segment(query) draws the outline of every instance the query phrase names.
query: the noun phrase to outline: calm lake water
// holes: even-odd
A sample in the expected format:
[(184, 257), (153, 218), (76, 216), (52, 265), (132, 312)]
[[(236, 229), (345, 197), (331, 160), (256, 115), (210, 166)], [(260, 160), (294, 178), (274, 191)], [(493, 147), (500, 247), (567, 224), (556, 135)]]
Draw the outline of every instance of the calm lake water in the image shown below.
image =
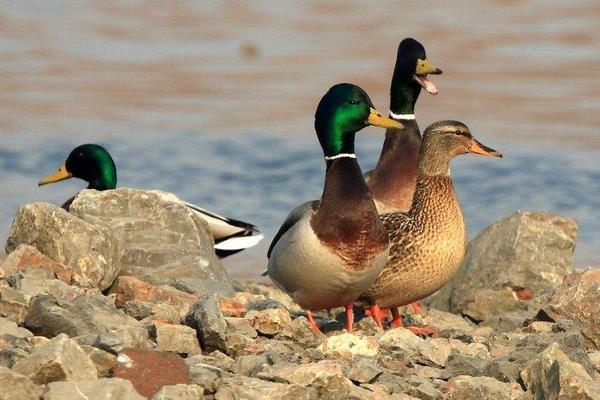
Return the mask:
[[(167, 190), (214, 211), (257, 224), (267, 237), (262, 245), (228, 259), (227, 263), (237, 277), (252, 277), (264, 267), (267, 244), (290, 209), (302, 201), (321, 195), (324, 165), (312, 126), (315, 105), (330, 85), (346, 80), (363, 86), (380, 109), (386, 110), (396, 48), (401, 39), (411, 35), (426, 45), (429, 60), (444, 70), (443, 76), (433, 77), (441, 93), (437, 96), (421, 95), (417, 110), (421, 128), (436, 120), (452, 118), (465, 122), (482, 142), (505, 153), (501, 160), (468, 156), (453, 161), (453, 173), (472, 237), (487, 225), (516, 210), (548, 210), (578, 219), (580, 232), (576, 253), (577, 266), (600, 265), (600, 161), (598, 155), (600, 147), (600, 3), (591, 0), (560, 2), (486, 1), (398, 3), (390, 0), (364, 7), (364, 2), (240, 2), (230, 1), (145, 3), (134, 1), (63, 2), (59, 1), (4, 2), (0, 7), (0, 204), (0, 242), (6, 237), (17, 206), (31, 201), (61, 202), (84, 185), (75, 180), (38, 188), (36, 182), (59, 165), (74, 146), (91, 141), (107, 146), (117, 162), (120, 186)], [(372, 168), (379, 154), (384, 132), (371, 127), (359, 136), (357, 147), (363, 169)]]

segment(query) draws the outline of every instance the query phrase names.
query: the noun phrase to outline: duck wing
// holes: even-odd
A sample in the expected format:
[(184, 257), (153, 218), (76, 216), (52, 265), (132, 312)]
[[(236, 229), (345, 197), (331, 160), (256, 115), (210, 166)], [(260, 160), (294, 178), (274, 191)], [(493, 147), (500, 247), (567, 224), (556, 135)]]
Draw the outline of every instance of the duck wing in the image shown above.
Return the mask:
[(202, 208), (196, 205), (186, 202), (183, 203), (206, 221), (213, 236), (215, 244), (214, 248), (216, 253), (219, 258), (223, 258), (236, 253), (244, 249), (254, 246), (260, 242), (264, 237), (256, 227), (255, 225), (246, 222), (228, 218)]
[(294, 225), (308, 212), (312, 212), (317, 209), (319, 202), (318, 200), (311, 200), (313, 201), (308, 201), (300, 205), (291, 212), (281, 226), (278, 231), (275, 235), (271, 243), (267, 252), (267, 258), (269, 258), (271, 254), (273, 249), (281, 237)]

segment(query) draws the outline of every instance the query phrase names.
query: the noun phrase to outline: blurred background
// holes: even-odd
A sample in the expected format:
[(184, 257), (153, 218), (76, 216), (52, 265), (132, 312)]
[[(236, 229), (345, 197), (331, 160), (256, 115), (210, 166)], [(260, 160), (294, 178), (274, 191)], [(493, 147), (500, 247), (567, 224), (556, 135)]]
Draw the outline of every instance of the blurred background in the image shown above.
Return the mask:
[[(0, 243), (6, 239), (17, 206), (32, 201), (62, 202), (86, 185), (76, 179), (38, 188), (37, 181), (57, 168), (74, 146), (87, 142), (101, 143), (111, 152), (118, 168), (119, 186), (166, 190), (213, 211), (256, 224), (267, 236), (261, 245), (225, 260), (234, 277), (253, 278), (266, 266), (265, 248), (289, 211), (300, 202), (320, 197), (325, 164), (313, 130), (314, 108), (329, 86), (344, 81), (358, 84), (368, 92), (376, 106), (386, 112), (389, 102), (389, 89), (398, 43), (407, 36), (423, 42), (429, 60), (444, 70), (444, 75), (432, 77), (441, 93), (435, 97), (422, 92), (416, 110), (421, 130), (433, 121), (452, 118), (465, 122), (482, 142), (505, 153), (503, 160), (464, 156), (453, 161), (453, 174), (472, 238), (484, 227), (516, 210), (546, 210), (578, 219), (580, 229), (575, 261), (580, 267), (600, 264), (600, 130), (600, 3), (596, 0), (568, 1), (470, 1), (452, 2), (276, 1), (244, 2), (240, 1), (156, 2), (102, 0), (85, 2), (37, 1), (1, 2), (0, 12)], [(364, 171), (375, 166), (383, 140), (383, 130), (367, 127), (358, 137), (357, 150)]]

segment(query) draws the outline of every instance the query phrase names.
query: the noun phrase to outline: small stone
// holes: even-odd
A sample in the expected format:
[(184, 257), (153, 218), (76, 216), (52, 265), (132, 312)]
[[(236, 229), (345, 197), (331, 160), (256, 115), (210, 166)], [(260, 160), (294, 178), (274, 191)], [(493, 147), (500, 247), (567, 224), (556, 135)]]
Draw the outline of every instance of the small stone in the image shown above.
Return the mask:
[[(262, 295), (266, 299), (273, 300), (279, 303), (285, 307), (289, 312), (299, 312), (303, 311), (301, 307), (296, 303), (293, 300), (289, 295), (278, 288), (272, 285), (265, 284), (261, 283), (251, 282), (247, 282), (244, 286), (244, 290), (253, 294), (258, 295)], [(253, 309), (252, 305), (246, 304), (247, 309)]]
[(417, 313), (412, 312), (410, 315), (413, 325), (431, 328), (437, 331), (441, 331), (451, 329), (462, 331), (465, 333), (469, 333), (476, 327), (459, 315), (443, 311), (438, 310), (434, 308), (427, 308), (423, 312)]
[(540, 321), (533, 321), (533, 322), (522, 329), (523, 332), (530, 333), (548, 333), (552, 332), (552, 328), (554, 324), (552, 322)]
[(221, 311), (225, 317), (243, 317), (247, 311), (245, 306), (241, 303), (228, 298), (220, 298), (220, 307)]
[(319, 346), (319, 350), (329, 357), (338, 358), (346, 360), (351, 360), (357, 356), (373, 357), (377, 355), (378, 345), (374, 338), (370, 337), (363, 337), (350, 333), (342, 333), (342, 334), (329, 337)]
[(512, 332), (518, 330), (522, 328), (525, 322), (531, 315), (527, 311), (511, 312), (505, 312), (499, 311), (499, 314), (488, 317), (482, 322), (481, 321), (480, 326), (488, 326), (492, 328), (496, 332)]
[(520, 376), (520, 372), (522, 368), (520, 364), (504, 360), (496, 360), (489, 364), (486, 373), (486, 375), (494, 378), (502, 382), (518, 382)]
[(1, 387), (0, 399), (5, 400), (37, 399), (41, 397), (44, 391), (43, 387), (36, 384), (27, 377), (0, 365), (0, 389)]
[(17, 361), (13, 368), (14, 371), (26, 376), (36, 383), (43, 384), (56, 381), (67, 380), (97, 379), (97, 371), (95, 365), (77, 343), (64, 334), (61, 334), (47, 342), (35, 347), (31, 354)]
[(245, 336), (252, 338), (257, 338), (258, 334), (252, 326), (250, 321), (244, 318), (234, 317), (224, 317), (227, 324), (227, 334), (238, 333)]
[(226, 331), (227, 325), (219, 306), (219, 298), (217, 294), (213, 295), (201, 297), (198, 301), (191, 306), (190, 310), (184, 319), (185, 324), (193, 328), (197, 331), (201, 344), (202, 350), (209, 351), (219, 350), (227, 353), (226, 336)]
[(251, 311), (246, 314), (246, 318), (252, 321), (252, 325), (260, 334), (270, 336), (290, 330), (291, 328), (292, 321), (288, 311), (284, 309), (267, 309), (260, 311)]
[(4, 317), (17, 323), (22, 324), (28, 311), (28, 300), (24, 295), (13, 288), (2, 286), (0, 289), (0, 317)]
[(527, 388), (535, 398), (558, 398), (568, 400), (595, 400), (600, 399), (600, 384), (591, 377), (586, 371), (583, 366), (570, 360), (568, 356), (562, 351), (558, 343), (554, 343), (543, 351), (538, 358), (531, 361), (528, 365), (521, 373), (521, 377)]
[(425, 340), (411, 358), (414, 362), (425, 365), (434, 366), (445, 367), (452, 348), (449, 339), (441, 338), (432, 338), (434, 339)]
[(53, 260), (43, 254), (36, 248), (27, 244), (21, 244), (7, 256), (0, 266), (5, 272), (7, 275), (22, 270), (34, 268), (39, 268), (47, 270), (53, 273), (55, 277), (65, 283), (70, 284), (72, 273), (70, 269), (63, 264)]
[(103, 378), (95, 380), (84, 380), (61, 382), (53, 382), (48, 385), (48, 389), (44, 396), (44, 400), (70, 400), (91, 399), (137, 400), (142, 400), (146, 399), (137, 392), (131, 382), (123, 379), (115, 378)]
[(117, 364), (117, 357), (113, 354), (109, 352), (102, 350), (98, 348), (87, 345), (81, 345), (82, 350), (87, 354), (90, 359), (95, 365), (98, 372), (98, 378), (109, 377), (111, 371)]
[(189, 294), (168, 286), (155, 286), (132, 276), (119, 276), (111, 289), (111, 293), (116, 293), (116, 300), (115, 305), (119, 308), (123, 308), (130, 301), (135, 300), (147, 303), (157, 304), (167, 304), (174, 307), (182, 318), (186, 315), (192, 305), (196, 300), (196, 296)]
[(196, 331), (188, 326), (178, 325), (174, 325), (159, 323), (153, 325), (152, 335), (161, 351), (166, 351), (189, 355), (194, 355), (200, 353), (201, 351), (197, 338)]
[(188, 383), (188, 368), (184, 361), (179, 355), (172, 353), (133, 349), (126, 349), (118, 355), (117, 359), (118, 363), (113, 370), (113, 377), (125, 379), (131, 382), (135, 388), (142, 396), (151, 397), (164, 386)]
[[(318, 398), (316, 389), (307, 385), (293, 384), (292, 385), (265, 381), (260, 379), (251, 378), (239, 375), (218, 380), (218, 389), (215, 395), (215, 400), (259, 399), (280, 400), (288, 399), (301, 400), (315, 400)], [(344, 398), (341, 393), (339, 398)]]
[(485, 377), (458, 376), (448, 381), (447, 386), (447, 390), (445, 399), (452, 400), (513, 400), (519, 398), (523, 393), (519, 385), (515, 383), (509, 384), (501, 382), (493, 378)]
[(151, 400), (195, 400), (204, 398), (203, 394), (204, 390), (201, 386), (197, 385), (179, 384), (180, 385), (164, 386), (153, 396)]
[(185, 359), (185, 363), (190, 367), (195, 364), (206, 364), (217, 367), (223, 370), (231, 371), (235, 362), (234, 359), (219, 351), (215, 351), (207, 355), (199, 354)]
[(202, 387), (205, 394), (214, 394), (218, 388), (218, 384), (221, 380), (233, 376), (229, 372), (215, 366), (198, 362), (190, 365), (189, 372), (189, 383)]
[(360, 384), (371, 383), (375, 381), (377, 377), (383, 373), (383, 370), (374, 364), (372, 360), (362, 359), (357, 362), (353, 364), (351, 368), (346, 375), (352, 381)]
[(380, 351), (388, 351), (394, 353), (401, 352), (399, 353), (410, 354), (417, 350), (425, 341), (425, 340), (412, 333), (410, 330), (403, 328), (397, 328), (386, 331), (379, 339), (379, 345), (381, 349)]
[(26, 338), (34, 335), (28, 330), (24, 328), (19, 327), (15, 322), (9, 319), (0, 316), (0, 337), (5, 335), (9, 335), (15, 338)]
[(453, 351), (448, 358), (444, 371), (441, 378), (446, 380), (453, 377), (461, 375), (477, 376), (481, 376), (485, 375), (491, 362), (488, 352), (487, 357), (485, 357), (463, 354)]
[(236, 361), (232, 368), (233, 372), (239, 374), (251, 377), (255, 377), (264, 367), (269, 365), (269, 361), (266, 355), (262, 354), (260, 355), (248, 355), (240, 356)]

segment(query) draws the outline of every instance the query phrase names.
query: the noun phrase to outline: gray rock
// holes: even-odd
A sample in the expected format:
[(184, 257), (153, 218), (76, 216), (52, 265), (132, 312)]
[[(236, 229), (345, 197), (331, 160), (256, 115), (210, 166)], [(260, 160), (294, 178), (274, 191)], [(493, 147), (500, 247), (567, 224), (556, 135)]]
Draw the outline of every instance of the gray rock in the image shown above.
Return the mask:
[(289, 339), (304, 348), (316, 348), (325, 340), (325, 336), (312, 330), (307, 320), (303, 315), (293, 320), (289, 329), (289, 331), (285, 331), (276, 338), (282, 338)]
[(421, 378), (417, 376), (403, 377), (386, 372), (384, 372), (377, 378), (376, 383), (380, 384), (387, 388), (388, 391), (394, 395), (398, 395), (402, 394), (412, 396), (412, 397), (424, 400), (435, 400), (442, 399), (442, 393), (436, 388), (433, 385), (429, 380)]
[(263, 354), (259, 355), (245, 355), (238, 357), (234, 364), (232, 369), (234, 373), (243, 375), (251, 377), (255, 377), (264, 367), (269, 365), (269, 361), (267, 356)]
[(4, 286), (0, 286), (0, 317), (4, 317), (19, 324), (22, 324), (28, 311), (28, 300), (24, 295), (13, 288)]
[(415, 352), (425, 341), (425, 340), (414, 334), (407, 329), (401, 328), (394, 329), (391, 329), (385, 332), (379, 339), (379, 351), (382, 355), (386, 353), (393, 354), (405, 354), (409, 355)]
[(29, 355), (35, 345), (34, 341), (35, 337), (18, 338), (10, 335), (6, 335), (1, 337), (0, 338), (0, 366), (11, 368), (20, 359)]
[(250, 400), (259, 399), (282, 400), (292, 399), (303, 400), (317, 400), (318, 398), (316, 389), (307, 385), (295, 384), (285, 384), (272, 382), (268, 382), (263, 380), (237, 375), (233, 377), (223, 379), (218, 381), (218, 389), (215, 395), (215, 400)]
[(570, 319), (578, 322), (585, 337), (587, 346), (596, 350), (600, 349), (600, 303), (598, 300), (598, 293), (600, 290), (600, 271), (593, 269), (585, 269), (587, 270), (577, 271), (567, 276), (551, 297), (543, 307), (543, 311), (553, 319), (557, 321), (566, 319)]
[(69, 285), (61, 281), (48, 276), (50, 272), (40, 269), (29, 270), (21, 271), (9, 277), (12, 286), (22, 294), (28, 301), (35, 296), (42, 294), (51, 294), (57, 298), (69, 301), (75, 297), (87, 294), (92, 292), (91, 290)]
[[(558, 286), (565, 275), (573, 271), (573, 254), (577, 232), (576, 222), (572, 219), (564, 218), (544, 212), (517, 212), (490, 226), (483, 231), (474, 239), (469, 244), (463, 265), (455, 277), (446, 286), (426, 301), (436, 308), (461, 314), (469, 305), (474, 313), (473, 308), (481, 294), (496, 289), (501, 295), (507, 288), (513, 290), (527, 289), (537, 296), (544, 291)], [(512, 306), (520, 308), (520, 304), (511, 301)], [(511, 309), (508, 304), (503, 310)], [(479, 302), (482, 307), (486, 304)]]
[(48, 385), (48, 390), (44, 396), (43, 400), (72, 400), (91, 399), (131, 400), (144, 400), (145, 398), (138, 393), (130, 382), (126, 380), (118, 378), (103, 378), (95, 380), (85, 380), (61, 382), (53, 382)]
[[(280, 289), (270, 284), (266, 284), (254, 282), (247, 282), (243, 288), (246, 291), (256, 295), (261, 295), (265, 298), (276, 302), (282, 305), (290, 312), (298, 312), (303, 311), (299, 305), (292, 300), (292, 298)], [(248, 304), (245, 304), (248, 310), (253, 309), (262, 310), (266, 308), (262, 307), (255, 308), (252, 301)]]
[(184, 319), (184, 323), (197, 331), (201, 346), (204, 351), (211, 351), (218, 350), (228, 354), (228, 348), (226, 344), (226, 333), (227, 325), (224, 317), (220, 309), (219, 302), (219, 297), (216, 295), (205, 296), (201, 297), (197, 302), (192, 305), (189, 312)]
[(372, 359), (361, 359), (352, 365), (350, 369), (346, 375), (349, 379), (360, 384), (373, 383), (377, 378), (377, 377), (383, 373), (383, 369), (379, 367), (374, 363)]
[(172, 194), (158, 191), (148, 191), (120, 188), (115, 190), (105, 191), (85, 190), (79, 193), (71, 205), (70, 212), (88, 223), (108, 229), (112, 240), (119, 250), (115, 260), (119, 267), (122, 275), (131, 275), (153, 284), (173, 284), (176, 280), (187, 279), (191, 282), (201, 282), (205, 287), (209, 282), (214, 285), (213, 290), (217, 287), (227, 292), (233, 292), (232, 281), (220, 263), (213, 250), (213, 240), (206, 222)]
[(239, 317), (224, 317), (227, 325), (226, 332), (229, 335), (233, 333), (238, 333), (245, 336), (252, 338), (257, 338), (258, 334), (254, 328), (252, 327), (251, 323), (248, 319)]
[(36, 383), (43, 384), (56, 381), (67, 380), (97, 379), (97, 371), (95, 365), (77, 343), (64, 334), (61, 334), (45, 343), (41, 344), (34, 349), (31, 354), (17, 361), (13, 367), (14, 371), (26, 376)]
[(378, 350), (378, 344), (376, 338), (372, 337), (361, 336), (351, 333), (342, 333), (342, 334), (329, 337), (317, 348), (324, 353), (327, 357), (349, 361), (352, 360), (356, 357), (376, 357)]
[(147, 322), (150, 324), (156, 320), (172, 324), (179, 324), (181, 321), (181, 316), (178, 311), (174, 306), (167, 304), (159, 304), (137, 300), (130, 300), (125, 303), (122, 308), (125, 313), (133, 318)]
[(222, 379), (232, 377), (231, 373), (215, 366), (198, 362), (189, 364), (188, 383), (197, 385), (202, 387), (205, 394), (212, 394), (216, 392), (218, 388), (218, 384)]
[(562, 352), (558, 343), (555, 343), (542, 352), (537, 359), (531, 361), (528, 365), (521, 373), (521, 377), (527, 388), (535, 398), (541, 398), (575, 400), (600, 399), (600, 383), (596, 382), (585, 370), (581, 365), (570, 360), (566, 354)]
[(179, 384), (180, 385), (163, 386), (150, 400), (196, 400), (204, 398), (203, 394), (204, 390), (201, 386), (197, 385), (193, 385)]
[(519, 398), (523, 393), (519, 385), (515, 383), (511, 384), (501, 382), (493, 378), (485, 377), (458, 376), (448, 381), (448, 390), (444, 399), (451, 400), (513, 400)]
[(485, 375), (492, 377), (500, 381), (505, 382), (518, 382), (520, 376), (520, 372), (522, 367), (519, 363), (503, 360), (495, 360), (489, 364)]
[(215, 351), (206, 355), (204, 354), (199, 354), (185, 359), (185, 363), (191, 368), (195, 364), (207, 364), (218, 368), (227, 371), (231, 372), (235, 361), (234, 359), (219, 351)]
[(90, 223), (79, 218), (58, 207), (48, 203), (32, 203), (20, 207), (15, 217), (6, 245), (6, 252), (10, 253), (21, 244), (28, 244), (34, 246), (44, 255), (70, 268), (72, 275), (72, 282), (78, 286), (85, 287), (96, 287), (103, 290), (109, 287), (120, 271), (119, 263), (115, 262), (116, 258), (116, 243), (112, 240), (110, 231), (106, 227)]
[(201, 352), (197, 337), (196, 331), (188, 326), (167, 324), (163, 323), (154, 323), (152, 331), (153, 339), (155, 340), (160, 350), (184, 354), (192, 356)]
[(36, 384), (27, 377), (7, 368), (0, 366), (0, 386), (1, 390), (0, 395), (0, 400), (14, 400), (37, 399), (41, 397), (44, 391), (42, 387)]
[(292, 321), (289, 312), (285, 309), (264, 309), (266, 310), (258, 311), (252, 310), (247, 312), (245, 318), (251, 321), (254, 329), (260, 334), (267, 336), (273, 336), (279, 333), (289, 332), (291, 329)]
[(19, 327), (15, 322), (6, 318), (0, 317), (0, 337), (7, 335), (9, 335), (15, 338), (26, 338), (34, 335), (28, 330), (24, 328)]
[(86, 345), (81, 345), (82, 350), (87, 354), (91, 361), (95, 364), (98, 374), (98, 378), (108, 377), (112, 368), (114, 368), (117, 364), (117, 356), (111, 353), (92, 346)]
[(453, 347), (450, 340), (445, 338), (434, 338), (426, 340), (419, 346), (417, 350), (410, 358), (415, 363), (436, 367), (445, 367)]
[(485, 376), (491, 363), (491, 360), (488, 353), (487, 357), (483, 356), (471, 355), (463, 354), (453, 351), (447, 359), (446, 366), (442, 375), (441, 378), (446, 380), (450, 378), (462, 375), (477, 376)]
[(80, 296), (70, 301), (60, 300), (51, 295), (42, 295), (33, 299), (30, 310), (25, 321), (26, 326), (35, 334), (52, 337), (64, 332), (72, 337), (88, 335), (95, 339), (98, 335), (111, 335), (119, 337), (126, 347), (148, 347), (148, 334), (145, 328), (136, 320), (128, 316), (122, 311), (111, 305), (106, 297), (98, 295), (90, 296)]
[[(499, 313), (492, 316), (487, 314), (482, 316), (484, 320), (478, 325), (481, 327), (492, 327), (495, 333), (502, 332), (510, 332), (517, 331), (522, 328), (525, 322), (528, 318), (532, 317), (532, 313), (525, 311), (520, 312), (510, 311), (504, 313), (499, 311)], [(475, 313), (470, 315), (476, 315)]]

